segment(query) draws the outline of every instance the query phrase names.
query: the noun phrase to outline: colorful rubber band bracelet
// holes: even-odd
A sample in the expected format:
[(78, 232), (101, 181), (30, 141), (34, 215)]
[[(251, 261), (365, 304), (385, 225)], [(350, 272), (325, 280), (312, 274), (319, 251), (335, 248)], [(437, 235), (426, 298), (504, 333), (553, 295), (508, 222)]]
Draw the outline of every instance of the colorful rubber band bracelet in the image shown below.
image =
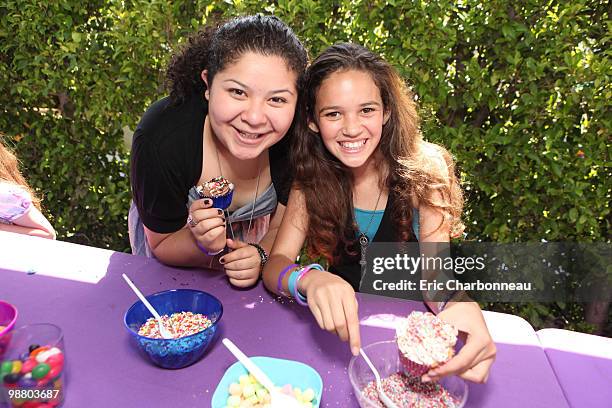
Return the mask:
[(299, 268), (301, 269), (295, 270), (293, 271), (290, 276), (288, 282), (288, 289), (291, 296), (295, 298), (298, 302), (299, 304), (297, 289), (297, 280), (303, 268)]
[(205, 254), (209, 256), (213, 256), (217, 255), (221, 253), (226, 249), (224, 248), (221, 249), (221, 250), (214, 252), (209, 252), (207, 249), (200, 245), (201, 244), (197, 241), (196, 240), (196, 244), (199, 249)]
[(289, 297), (289, 294), (283, 290), (282, 282), (285, 275), (291, 270), (297, 267), (298, 267), (298, 265), (294, 263), (289, 265), (279, 274), (279, 275), (277, 283), (277, 289), (278, 293), (279, 293), (286, 297)]
[(300, 279), (304, 276), (310, 271), (314, 269), (322, 271), (324, 270), (322, 266), (318, 264), (314, 263), (303, 268), (300, 271), (295, 281), (294, 292), (294, 296), (298, 304), (303, 306), (307, 306), (307, 298), (299, 292), (298, 287), (298, 283)]

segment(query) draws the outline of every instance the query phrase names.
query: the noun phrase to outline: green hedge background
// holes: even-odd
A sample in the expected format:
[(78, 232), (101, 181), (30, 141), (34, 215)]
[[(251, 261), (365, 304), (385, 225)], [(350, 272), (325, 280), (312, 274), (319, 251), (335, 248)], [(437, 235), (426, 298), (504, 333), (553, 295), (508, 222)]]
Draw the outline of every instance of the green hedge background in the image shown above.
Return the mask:
[[(446, 145), (457, 158), (467, 196), (467, 239), (504, 242), (533, 241), (610, 241), (610, 103), (612, 98), (610, 50), (611, 30), (608, 1), (493, 0), (434, 1), (282, 0), (265, 3), (253, 0), (199, 1), (130, 0), (87, 1), (52, 0), (47, 2), (12, 0), (0, 4), (0, 128), (24, 164), (26, 177), (43, 198), (44, 211), (57, 230), (59, 239), (127, 252), (127, 211), (129, 204), (129, 135), (147, 106), (164, 95), (163, 72), (172, 50), (191, 32), (213, 20), (248, 13), (273, 13), (288, 23), (305, 42), (312, 56), (336, 41), (355, 41), (380, 53), (398, 68), (418, 95), (426, 139)], [(595, 328), (584, 323), (584, 304), (530, 304), (526, 305), (488, 305), (494, 309), (523, 314), (535, 327), (554, 326), (590, 331)]]

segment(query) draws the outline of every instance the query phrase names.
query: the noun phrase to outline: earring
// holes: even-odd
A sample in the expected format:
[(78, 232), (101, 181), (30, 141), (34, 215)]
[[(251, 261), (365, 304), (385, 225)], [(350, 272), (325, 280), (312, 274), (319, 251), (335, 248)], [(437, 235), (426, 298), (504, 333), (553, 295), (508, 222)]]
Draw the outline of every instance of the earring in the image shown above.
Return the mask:
[(209, 90), (207, 89), (204, 94), (205, 97), (208, 101), (209, 97)]

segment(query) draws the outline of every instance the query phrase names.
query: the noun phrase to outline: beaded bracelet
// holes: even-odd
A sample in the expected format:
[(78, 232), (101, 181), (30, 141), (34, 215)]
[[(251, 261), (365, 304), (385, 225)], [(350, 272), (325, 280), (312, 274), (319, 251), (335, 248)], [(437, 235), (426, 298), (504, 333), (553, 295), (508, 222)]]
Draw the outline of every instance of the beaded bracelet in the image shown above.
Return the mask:
[(269, 257), (265, 249), (256, 243), (248, 243), (248, 245), (253, 246), (257, 250), (260, 257), (260, 266), (262, 269), (267, 262), (269, 258)]
[(289, 265), (279, 274), (279, 275), (277, 283), (277, 289), (280, 294), (286, 297), (287, 297), (291, 296), (283, 290), (282, 281), (285, 275), (291, 270), (297, 267), (298, 267), (298, 265), (294, 263)]
[(209, 256), (213, 256), (217, 255), (221, 253), (226, 249), (224, 248), (221, 249), (221, 250), (214, 252), (209, 252), (207, 249), (200, 245), (200, 244), (196, 239), (196, 244), (199, 249), (205, 254)]
[(323, 271), (323, 267), (318, 264), (314, 263), (305, 267), (300, 270), (295, 281), (294, 292), (292, 292), (298, 304), (303, 306), (307, 306), (306, 297), (300, 293), (298, 289), (297, 290), (299, 280), (304, 276), (310, 271), (314, 269), (316, 270)]

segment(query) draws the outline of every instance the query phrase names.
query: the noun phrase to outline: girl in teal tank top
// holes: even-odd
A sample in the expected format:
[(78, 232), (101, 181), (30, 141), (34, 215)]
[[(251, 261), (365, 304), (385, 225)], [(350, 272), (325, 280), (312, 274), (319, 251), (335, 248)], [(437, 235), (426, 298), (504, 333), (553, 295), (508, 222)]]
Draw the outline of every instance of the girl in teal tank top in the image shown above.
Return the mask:
[[(357, 355), (361, 346), (355, 289), (366, 264), (364, 248), (372, 241), (387, 242), (447, 242), (463, 232), (461, 217), (463, 200), (451, 157), (444, 148), (424, 141), (420, 132), (414, 96), (407, 89), (396, 70), (381, 58), (363, 47), (352, 44), (338, 44), (327, 49), (308, 67), (303, 83), (303, 98), (299, 107), (293, 142), (291, 162), (295, 164), (294, 185), (269, 260), (264, 269), (264, 283), (270, 291), (293, 298), (299, 303), (309, 307), (318, 325), (348, 341), (353, 354)], [(443, 320), (469, 333), (466, 345), (452, 360), (422, 376), (424, 382), (455, 373), (473, 381), (482, 382), (486, 379), (495, 355), (495, 349), (478, 305), (471, 302), (427, 302), (427, 306)], [(293, 263), (304, 245), (310, 257), (326, 259), (327, 271), (319, 264), (300, 266)]]

